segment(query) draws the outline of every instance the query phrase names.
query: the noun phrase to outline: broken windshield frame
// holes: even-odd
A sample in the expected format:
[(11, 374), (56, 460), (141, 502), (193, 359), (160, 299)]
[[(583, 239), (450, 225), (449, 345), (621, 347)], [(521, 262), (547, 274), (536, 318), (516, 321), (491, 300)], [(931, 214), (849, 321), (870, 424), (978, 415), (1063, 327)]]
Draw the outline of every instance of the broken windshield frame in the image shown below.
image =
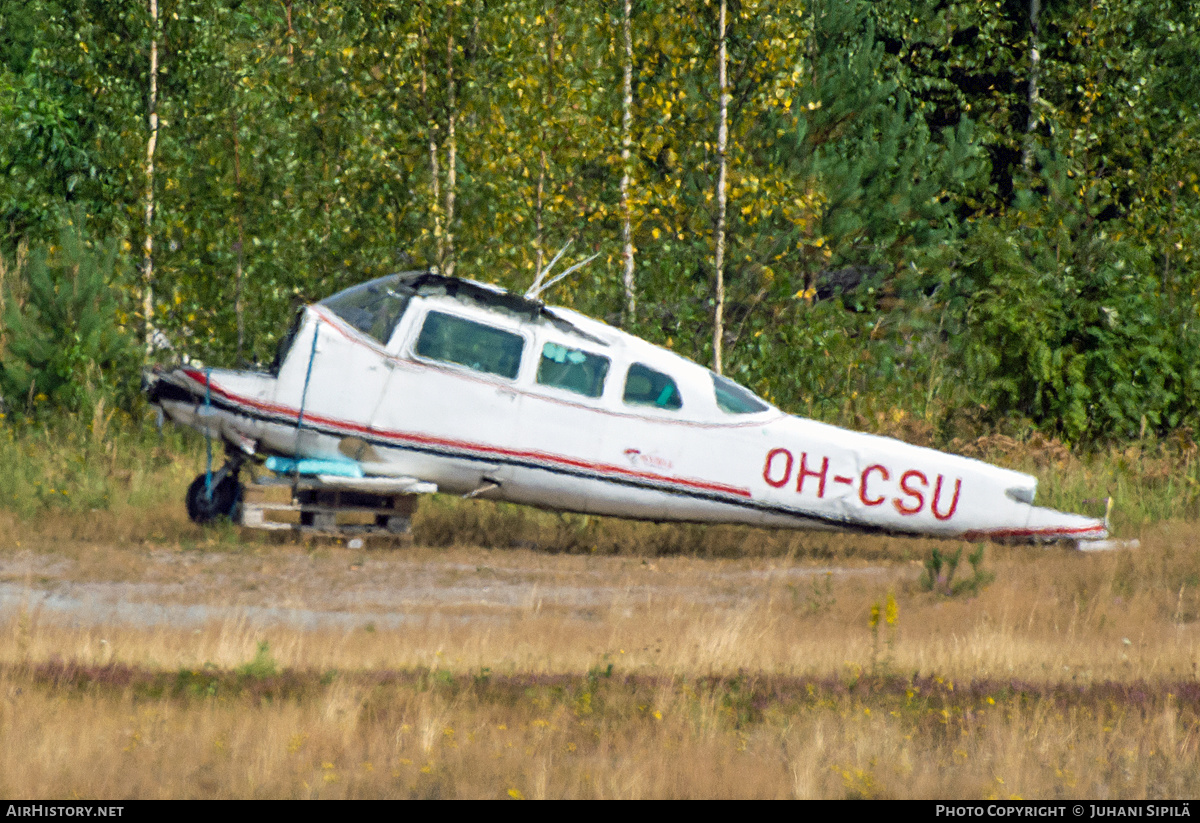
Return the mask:
[(357, 330), (369, 336), (383, 345), (387, 344), (396, 326), (403, 315), (412, 297), (411, 290), (400, 287), (400, 276), (393, 275), (373, 280), (344, 290), (320, 302), (319, 304), (329, 309)]
[(278, 343), (273, 361), (267, 370), (273, 376), (278, 377), (283, 364), (289, 353), (303, 323), (307, 311), (303, 307), (296, 310), (292, 321), (288, 329)]

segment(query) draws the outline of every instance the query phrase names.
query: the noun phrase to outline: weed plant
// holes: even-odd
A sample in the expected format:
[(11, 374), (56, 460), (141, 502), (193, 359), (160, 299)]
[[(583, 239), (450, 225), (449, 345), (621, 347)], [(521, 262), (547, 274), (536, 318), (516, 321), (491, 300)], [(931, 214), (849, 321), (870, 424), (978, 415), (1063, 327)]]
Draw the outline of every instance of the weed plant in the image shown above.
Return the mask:
[(994, 580), (996, 575), (982, 567), (985, 548), (984, 544), (979, 544), (967, 558), (972, 571), (970, 577), (955, 580), (955, 575), (960, 563), (963, 549), (960, 545), (953, 553), (943, 552), (938, 546), (932, 549), (928, 560), (924, 564), (924, 572), (919, 581), (919, 585), (922, 590), (950, 596), (962, 594), (977, 594), (981, 588)]

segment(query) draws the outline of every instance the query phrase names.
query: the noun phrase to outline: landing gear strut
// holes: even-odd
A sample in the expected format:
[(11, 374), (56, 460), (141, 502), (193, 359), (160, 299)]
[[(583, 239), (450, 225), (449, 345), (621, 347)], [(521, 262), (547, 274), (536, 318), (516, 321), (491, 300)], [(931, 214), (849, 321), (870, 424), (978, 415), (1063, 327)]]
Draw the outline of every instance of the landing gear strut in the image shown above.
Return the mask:
[(185, 499), (188, 515), (193, 522), (203, 525), (210, 523), (220, 517), (234, 518), (241, 502), (243, 489), (238, 480), (238, 474), (243, 460), (229, 459), (217, 472), (202, 473), (195, 478), (188, 488)]

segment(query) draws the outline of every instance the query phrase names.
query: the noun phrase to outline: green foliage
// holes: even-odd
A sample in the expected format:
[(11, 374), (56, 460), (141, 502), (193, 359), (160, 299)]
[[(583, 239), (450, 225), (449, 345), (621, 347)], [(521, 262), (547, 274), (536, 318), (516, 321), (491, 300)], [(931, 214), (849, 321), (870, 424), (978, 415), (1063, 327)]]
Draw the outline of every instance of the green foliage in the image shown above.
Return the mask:
[[(783, 134), (768, 145), (777, 167), (812, 202), (808, 220), (777, 219), (768, 233), (790, 258), (789, 263), (770, 261), (770, 276), (757, 283), (741, 278), (741, 288), (753, 284), (759, 293), (731, 307), (731, 374), (787, 408), (827, 419), (853, 419), (862, 401), (923, 414), (928, 411), (932, 375), (944, 354), (937, 330), (941, 319), (926, 297), (939, 272), (951, 261), (960, 235), (953, 204), (975, 185), (982, 169), (969, 119), (934, 132), (915, 107), (913, 98), (894, 72), (886, 72), (887, 57), (868, 6), (856, 3), (814, 3), (810, 20), (810, 81), (797, 91), (796, 116), (789, 121), (777, 112), (769, 122)], [(864, 283), (838, 301), (809, 305), (817, 283), (830, 272), (854, 266), (866, 275)]]
[[(830, 612), (837, 601), (833, 593), (833, 573), (828, 571), (819, 576), (813, 574), (810, 584), (810, 593), (804, 598), (805, 611), (813, 616)], [(794, 600), (799, 603), (799, 587), (790, 586)]]
[(982, 567), (985, 548), (984, 544), (978, 544), (976, 548), (967, 558), (973, 572), (969, 578), (956, 580), (954, 578), (960, 564), (963, 548), (959, 547), (953, 554), (944, 554), (937, 548), (932, 549), (930, 558), (924, 562), (924, 571), (919, 581), (919, 585), (922, 590), (950, 596), (962, 594), (976, 594), (985, 586), (995, 580), (995, 574)]
[(137, 124), (143, 103), (138, 76), (144, 72), (139, 53), (146, 4), (114, 4), (90, 0), (66, 3), (59, 0), (0, 0), (0, 253), (11, 252), (13, 243), (23, 237), (38, 240), (52, 240), (61, 226), (71, 218), (72, 205), (83, 205), (105, 234), (123, 233), (137, 190), (131, 173), (136, 169)]
[(920, 587), (926, 591), (937, 591), (948, 594), (951, 590), (952, 580), (960, 560), (962, 551), (961, 547), (951, 556), (943, 555), (938, 548), (932, 549), (930, 557), (924, 564), (925, 570), (920, 580)]
[(276, 676), (279, 672), (279, 667), (270, 650), (269, 641), (258, 641), (256, 653), (253, 658), (245, 664), (236, 669), (236, 673), (242, 678), (250, 680), (261, 680)]
[(1200, 372), (1191, 354), (1200, 343), (1200, 332), (1193, 309), (1180, 309), (1161, 289), (1142, 250), (1121, 237), (1121, 227), (1099, 219), (1108, 206), (1090, 181), (1055, 158), (1046, 157), (1045, 192), (1021, 192), (1006, 219), (985, 222), (973, 233), (960, 268), (946, 285), (955, 358), (974, 395), (993, 418), (1019, 414), (1071, 441), (1102, 438), (1129, 438), (1177, 427), (1196, 413), (1200, 390)]
[[(987, 422), (1019, 417), (1073, 442), (1167, 431), (1196, 423), (1200, 378), (1194, 359), (1200, 265), (1192, 240), (1200, 231), (1200, 6), (1179, 0), (1044, 4), (1035, 26), (1028, 3), (908, 0), (885, 4), (821, 0), (802, 5), (743, 0), (730, 6), (726, 372), (789, 409), (851, 425), (900, 412), (935, 426), (955, 410), (982, 405)], [(628, 329), (703, 362), (710, 357), (716, 172), (716, 5), (650, 0), (633, 5), (632, 156), (621, 161), (623, 46), (620, 9), (538, 0), (409, 4), (179, 0), (160, 16), (154, 236), (154, 321), (192, 354), (215, 363), (266, 361), (295, 306), (386, 271), (440, 264), (452, 232), (459, 274), (525, 289), (537, 264), (573, 238), (572, 254), (601, 256), (548, 297), (612, 321), (622, 312), (619, 179), (629, 171), (639, 310)], [(53, 240), (79, 204), (99, 235), (143, 247), (150, 21), (145, 5), (82, 0), (0, 0), (0, 253)], [(852, 268), (868, 276), (839, 300), (811, 303), (821, 279)], [(107, 284), (131, 307), (144, 286), (129, 266), (116, 268)], [(446, 214), (451, 122), (456, 133), (454, 218)], [(4, 381), (8, 405), (24, 407), (30, 380), (18, 394)], [(77, 351), (68, 371), (79, 372), (91, 355)]]
[(807, 113), (798, 120), (796, 131), (776, 144), (786, 153), (781, 160), (823, 193), (817, 235), (833, 245), (829, 264), (878, 263), (899, 271), (913, 261), (914, 252), (931, 253), (954, 236), (954, 196), (971, 187), (982, 170), (969, 118), (963, 118), (935, 131), (923, 118), (910, 90), (902, 84), (903, 75), (886, 69), (885, 49), (867, 5), (853, 2), (814, 3), (812, 44), (814, 81), (805, 88), (801, 106)]
[(22, 300), (10, 283), (5, 296), (3, 347), (0, 351), (0, 391), (10, 411), (30, 414), (47, 407), (74, 412), (93, 409), (104, 397), (127, 408), (136, 398), (138, 358), (132, 339), (118, 323), (118, 305), (112, 284), (122, 279), (124, 262), (115, 239), (101, 245), (88, 240), (81, 225), (69, 225), (62, 230), (57, 246), (35, 246), (28, 256)]

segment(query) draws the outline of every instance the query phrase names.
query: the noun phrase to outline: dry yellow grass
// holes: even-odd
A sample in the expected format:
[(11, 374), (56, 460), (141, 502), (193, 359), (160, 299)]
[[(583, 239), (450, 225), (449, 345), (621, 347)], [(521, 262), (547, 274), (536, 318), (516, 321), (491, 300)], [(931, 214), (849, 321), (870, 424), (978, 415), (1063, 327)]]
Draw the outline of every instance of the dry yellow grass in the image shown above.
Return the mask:
[[(997, 577), (976, 595), (948, 597), (920, 590), (921, 562), (933, 542), (815, 535), (809, 554), (841, 558), (827, 565), (770, 549), (744, 558), (666, 557), (482, 549), (468, 546), (355, 551), (331, 544), (297, 545), (224, 531), (202, 535), (166, 509), (148, 527), (109, 513), (42, 524), (0, 520), (0, 795), (67, 798), (194, 797), (1185, 797), (1200, 794), (1200, 570), (1196, 525), (1176, 524), (1144, 532), (1138, 550), (1086, 556), (1060, 549), (989, 547), (985, 564)], [(783, 540), (778, 536), (744, 531), (740, 542)], [(888, 624), (888, 597), (899, 610)]]
[[(402, 668), (437, 665), (461, 673), (484, 667), (506, 672), (559, 673), (585, 670), (603, 660), (618, 661), (622, 669), (685, 676), (751, 671), (806, 676), (887, 661), (892, 671), (966, 678), (1015, 678), (1083, 681), (1194, 678), (1198, 662), (1200, 598), (1190, 527), (1149, 534), (1137, 551), (1085, 556), (1059, 549), (991, 549), (985, 563), (998, 579), (975, 596), (950, 598), (919, 591), (917, 561), (846, 562), (833, 567), (780, 559), (709, 560), (683, 557), (653, 559), (542, 554), (530, 550), (430, 549), (354, 552), (331, 545), (309, 550), (292, 546), (249, 545), (238, 551), (211, 552), (60, 541), (52, 551), (9, 553), (0, 573), (11, 591), (39, 592), (86, 581), (110, 581), (113, 597), (155, 603), (211, 607), (212, 620), (200, 613), (185, 625), (65, 627), (50, 611), (33, 609), (20, 660), (44, 660), (56, 655), (88, 662), (231, 667), (245, 662), (264, 638), (281, 665), (317, 668)], [(342, 617), (338, 627), (261, 629), (264, 618), (237, 609), (264, 608)], [(876, 635), (868, 627), (870, 608), (892, 592), (900, 603), (899, 620)], [(5, 644), (0, 659), (17, 663), (17, 644)], [(389, 629), (386, 618), (404, 621)]]
[(769, 695), (771, 685), (752, 682), (590, 681), (585, 677), (541, 683), (536, 678), (483, 684), (427, 676), (394, 684), (344, 675), (289, 695), (146, 696), (129, 687), (48, 685), (21, 672), (0, 676), (5, 747), (0, 752), (0, 792), (8, 796), (112, 798), (261, 797), (936, 797), (944, 798), (1189, 797), (1200, 788), (1196, 766), (1197, 720), (1195, 711), (1162, 694), (1134, 703), (1093, 695), (1067, 706), (1052, 696), (977, 698), (929, 704), (895, 695), (821, 692), (810, 698), (765, 700), (757, 712), (738, 695)]
[[(117, 423), (99, 407), (91, 421), (2, 432), (0, 460), (0, 796), (54, 798), (221, 797), (709, 797), (1167, 798), (1200, 796), (1200, 484), (1192, 434), (1087, 457), (1042, 438), (989, 436), (950, 447), (1040, 475), (1043, 504), (1079, 511), (1112, 494), (1119, 536), (1141, 538), (1139, 550), (1091, 556), (1056, 549), (990, 547), (985, 564), (996, 579), (972, 596), (923, 592), (917, 582), (935, 541), (636, 524), (437, 499), (424, 500), (415, 522), (418, 547), (369, 551), (241, 533), (228, 526), (202, 532), (187, 521), (179, 497), (204, 460), (200, 441)], [(933, 431), (881, 418), (867, 427), (931, 441)]]

